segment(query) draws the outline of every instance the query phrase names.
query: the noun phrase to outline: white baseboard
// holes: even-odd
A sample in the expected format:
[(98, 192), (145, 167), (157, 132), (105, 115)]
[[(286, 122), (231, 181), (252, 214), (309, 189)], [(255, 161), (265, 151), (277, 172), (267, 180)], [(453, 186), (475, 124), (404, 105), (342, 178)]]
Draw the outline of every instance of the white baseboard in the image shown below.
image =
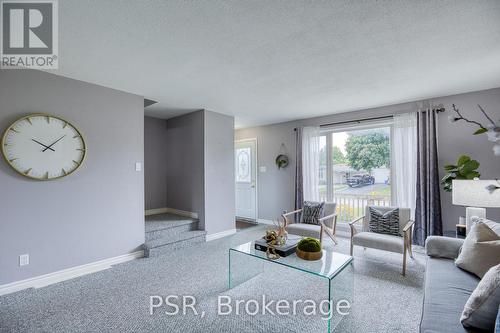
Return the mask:
[(197, 213), (185, 211), (168, 207), (164, 207), (162, 208), (150, 209), (145, 211), (145, 216), (160, 214), (169, 213), (178, 215), (197, 219), (198, 218), (198, 214)]
[(111, 268), (113, 265), (144, 257), (144, 251), (139, 251), (106, 259), (91, 263), (70, 268), (39, 276), (6, 284), (0, 286), (0, 296), (29, 288), (41, 288), (49, 285), (67, 280), (81, 276)]
[(257, 221), (259, 224), (274, 225), (272, 226), (276, 225), (272, 220), (262, 219), (258, 218)]
[(230, 229), (221, 232), (210, 234), (209, 233), (206, 237), (206, 242), (210, 241), (224, 237), (232, 235), (236, 233), (236, 229)]

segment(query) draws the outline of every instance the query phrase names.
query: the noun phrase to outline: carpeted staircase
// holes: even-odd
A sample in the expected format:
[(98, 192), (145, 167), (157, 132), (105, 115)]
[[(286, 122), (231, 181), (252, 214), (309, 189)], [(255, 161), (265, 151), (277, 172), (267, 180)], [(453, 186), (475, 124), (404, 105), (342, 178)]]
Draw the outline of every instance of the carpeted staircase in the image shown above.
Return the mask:
[(153, 257), (171, 253), (175, 249), (183, 248), (197, 244), (206, 242), (206, 232), (198, 229), (199, 220), (196, 219), (168, 213), (162, 214), (146, 216), (145, 221), (146, 241), (144, 245), (144, 253), (145, 257)]

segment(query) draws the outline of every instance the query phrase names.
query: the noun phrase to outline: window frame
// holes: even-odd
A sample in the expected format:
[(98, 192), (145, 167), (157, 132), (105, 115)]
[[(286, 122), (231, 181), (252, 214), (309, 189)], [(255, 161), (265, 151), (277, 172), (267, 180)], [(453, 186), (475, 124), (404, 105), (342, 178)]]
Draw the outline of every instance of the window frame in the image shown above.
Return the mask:
[(358, 123), (348, 124), (324, 126), (320, 130), (320, 136), (326, 136), (326, 201), (330, 202), (334, 200), (335, 194), (333, 180), (334, 182), (333, 176), (334, 170), (333, 166), (332, 153), (333, 146), (332, 133), (338, 133), (342, 132), (366, 130), (381, 128), (389, 128), (390, 150), (390, 155), (389, 159), (390, 163), (389, 167), (390, 171), (390, 186), (391, 192), (390, 197), (391, 205), (394, 205), (394, 200), (395, 186), (393, 177), (394, 177), (392, 170), (393, 147), (392, 145), (394, 121), (392, 117), (387, 119), (379, 120), (363, 121)]

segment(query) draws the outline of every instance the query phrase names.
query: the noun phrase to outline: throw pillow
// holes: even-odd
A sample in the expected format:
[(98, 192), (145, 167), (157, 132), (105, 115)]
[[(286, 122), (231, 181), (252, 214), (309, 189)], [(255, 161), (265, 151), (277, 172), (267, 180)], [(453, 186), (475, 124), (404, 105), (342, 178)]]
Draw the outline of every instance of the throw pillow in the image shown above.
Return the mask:
[(399, 210), (398, 208), (388, 211), (384, 213), (373, 207), (369, 207), (370, 216), (369, 223), (369, 228), (371, 232), (400, 236), (399, 223)]
[(495, 329), (495, 333), (500, 333), (500, 304), (499, 306), (497, 316)]
[(466, 303), (462, 314), (460, 320), (463, 326), (493, 331), (500, 301), (500, 264), (489, 269), (477, 286)]
[(473, 217), (472, 218), (472, 223), (475, 224), (481, 222), (485, 223), (491, 229), (498, 235), (500, 236), (500, 223), (485, 218)]
[(482, 278), (487, 271), (492, 267), (500, 263), (500, 237), (486, 224), (482, 222), (473, 224), (470, 231), (467, 235), (462, 246), (458, 257), (455, 262), (455, 265)]
[(322, 217), (323, 215), (324, 206), (324, 202), (313, 202), (305, 201), (303, 205), (301, 217), (301, 223), (319, 225), (319, 223), (318, 219)]

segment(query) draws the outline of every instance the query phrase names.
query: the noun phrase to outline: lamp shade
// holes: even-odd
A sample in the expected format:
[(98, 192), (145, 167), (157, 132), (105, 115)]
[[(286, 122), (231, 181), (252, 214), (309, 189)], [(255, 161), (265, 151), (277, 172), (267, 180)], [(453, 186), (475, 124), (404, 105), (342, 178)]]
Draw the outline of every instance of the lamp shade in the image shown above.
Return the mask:
[(500, 189), (490, 191), (487, 187), (492, 185), (496, 186), (500, 186), (499, 182), (496, 180), (453, 180), (452, 189), (452, 200), (454, 205), (468, 206), (473, 207), (496, 208), (500, 207)]

